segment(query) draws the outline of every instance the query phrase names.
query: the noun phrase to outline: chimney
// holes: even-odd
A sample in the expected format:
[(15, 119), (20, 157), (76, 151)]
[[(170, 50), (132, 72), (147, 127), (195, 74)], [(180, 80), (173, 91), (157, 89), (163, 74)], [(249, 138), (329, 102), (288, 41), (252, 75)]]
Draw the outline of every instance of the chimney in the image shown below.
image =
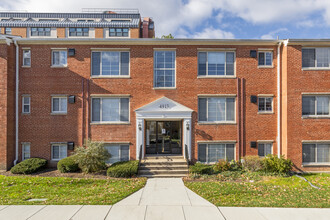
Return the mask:
[(147, 38), (149, 37), (148, 32), (149, 23), (150, 19), (149, 17), (145, 17), (144, 19), (143, 17), (143, 27), (142, 34), (142, 38)]

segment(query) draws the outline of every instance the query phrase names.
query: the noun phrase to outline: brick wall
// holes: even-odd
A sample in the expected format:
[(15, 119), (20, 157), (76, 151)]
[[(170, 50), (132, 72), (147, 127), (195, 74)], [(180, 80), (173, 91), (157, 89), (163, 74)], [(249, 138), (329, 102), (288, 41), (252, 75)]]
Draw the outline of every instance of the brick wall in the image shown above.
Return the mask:
[(131, 28), (130, 31), (130, 38), (140, 38), (140, 29), (138, 28)]
[(21, 38), (26, 38), (27, 36), (27, 32), (26, 28), (12, 28), (12, 35), (19, 36), (23, 37)]

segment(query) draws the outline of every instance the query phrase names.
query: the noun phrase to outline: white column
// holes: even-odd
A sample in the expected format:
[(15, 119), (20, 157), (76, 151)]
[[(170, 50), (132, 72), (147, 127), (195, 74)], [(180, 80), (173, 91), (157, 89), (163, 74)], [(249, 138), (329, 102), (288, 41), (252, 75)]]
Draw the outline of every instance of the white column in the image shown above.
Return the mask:
[(186, 150), (185, 145), (187, 145), (188, 151), (188, 159), (191, 160), (191, 129), (191, 119), (184, 119), (183, 128), (183, 149), (184, 155), (183, 155), (186, 159)]
[(144, 157), (144, 125), (144, 120), (139, 118), (137, 118), (136, 121), (136, 158), (137, 160), (140, 159), (139, 157), (140, 149), (141, 144), (142, 146), (142, 160)]

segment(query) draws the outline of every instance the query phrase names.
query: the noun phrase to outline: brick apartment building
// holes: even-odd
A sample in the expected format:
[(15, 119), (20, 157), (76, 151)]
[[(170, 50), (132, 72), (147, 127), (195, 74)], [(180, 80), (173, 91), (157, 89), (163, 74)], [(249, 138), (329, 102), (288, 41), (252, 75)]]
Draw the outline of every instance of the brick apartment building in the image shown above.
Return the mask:
[(54, 166), (58, 160), (67, 156), (87, 139), (105, 142), (107, 148), (112, 155), (110, 162), (139, 158), (140, 148), (142, 157), (161, 154), (172, 155), (182, 155), (193, 161), (212, 163), (219, 159), (238, 160), (247, 155), (264, 156), (268, 154), (283, 155), (293, 161), (297, 169), (309, 171), (330, 171), (330, 165), (330, 65), (330, 40), (229, 40), (213, 39), (207, 40), (185, 39), (154, 39), (154, 24), (151, 18), (141, 19), (139, 12), (118, 12), (67, 14), (59, 13), (0, 13), (1, 38), (0, 43), (0, 110), (0, 169), (8, 169), (15, 163), (31, 157), (45, 158)]

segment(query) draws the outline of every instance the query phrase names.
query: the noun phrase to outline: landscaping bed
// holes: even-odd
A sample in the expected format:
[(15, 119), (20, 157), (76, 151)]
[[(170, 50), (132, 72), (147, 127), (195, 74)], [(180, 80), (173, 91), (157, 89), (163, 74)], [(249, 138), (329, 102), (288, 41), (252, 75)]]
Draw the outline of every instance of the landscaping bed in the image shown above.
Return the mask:
[[(43, 171), (43, 172), (28, 176), (20, 175), (0, 175), (0, 205), (76, 205), (80, 204), (89, 205), (112, 205), (140, 189), (147, 183), (145, 178), (118, 179), (107, 177), (106, 174), (88, 174), (77, 173), (63, 174), (57, 171), (51, 171), (47, 172)], [(43, 177), (42, 175), (51, 175), (73, 175), (78, 178), (64, 177)], [(44, 201), (27, 201), (30, 199), (47, 199)], [(94, 178), (97, 176), (101, 178)]]

